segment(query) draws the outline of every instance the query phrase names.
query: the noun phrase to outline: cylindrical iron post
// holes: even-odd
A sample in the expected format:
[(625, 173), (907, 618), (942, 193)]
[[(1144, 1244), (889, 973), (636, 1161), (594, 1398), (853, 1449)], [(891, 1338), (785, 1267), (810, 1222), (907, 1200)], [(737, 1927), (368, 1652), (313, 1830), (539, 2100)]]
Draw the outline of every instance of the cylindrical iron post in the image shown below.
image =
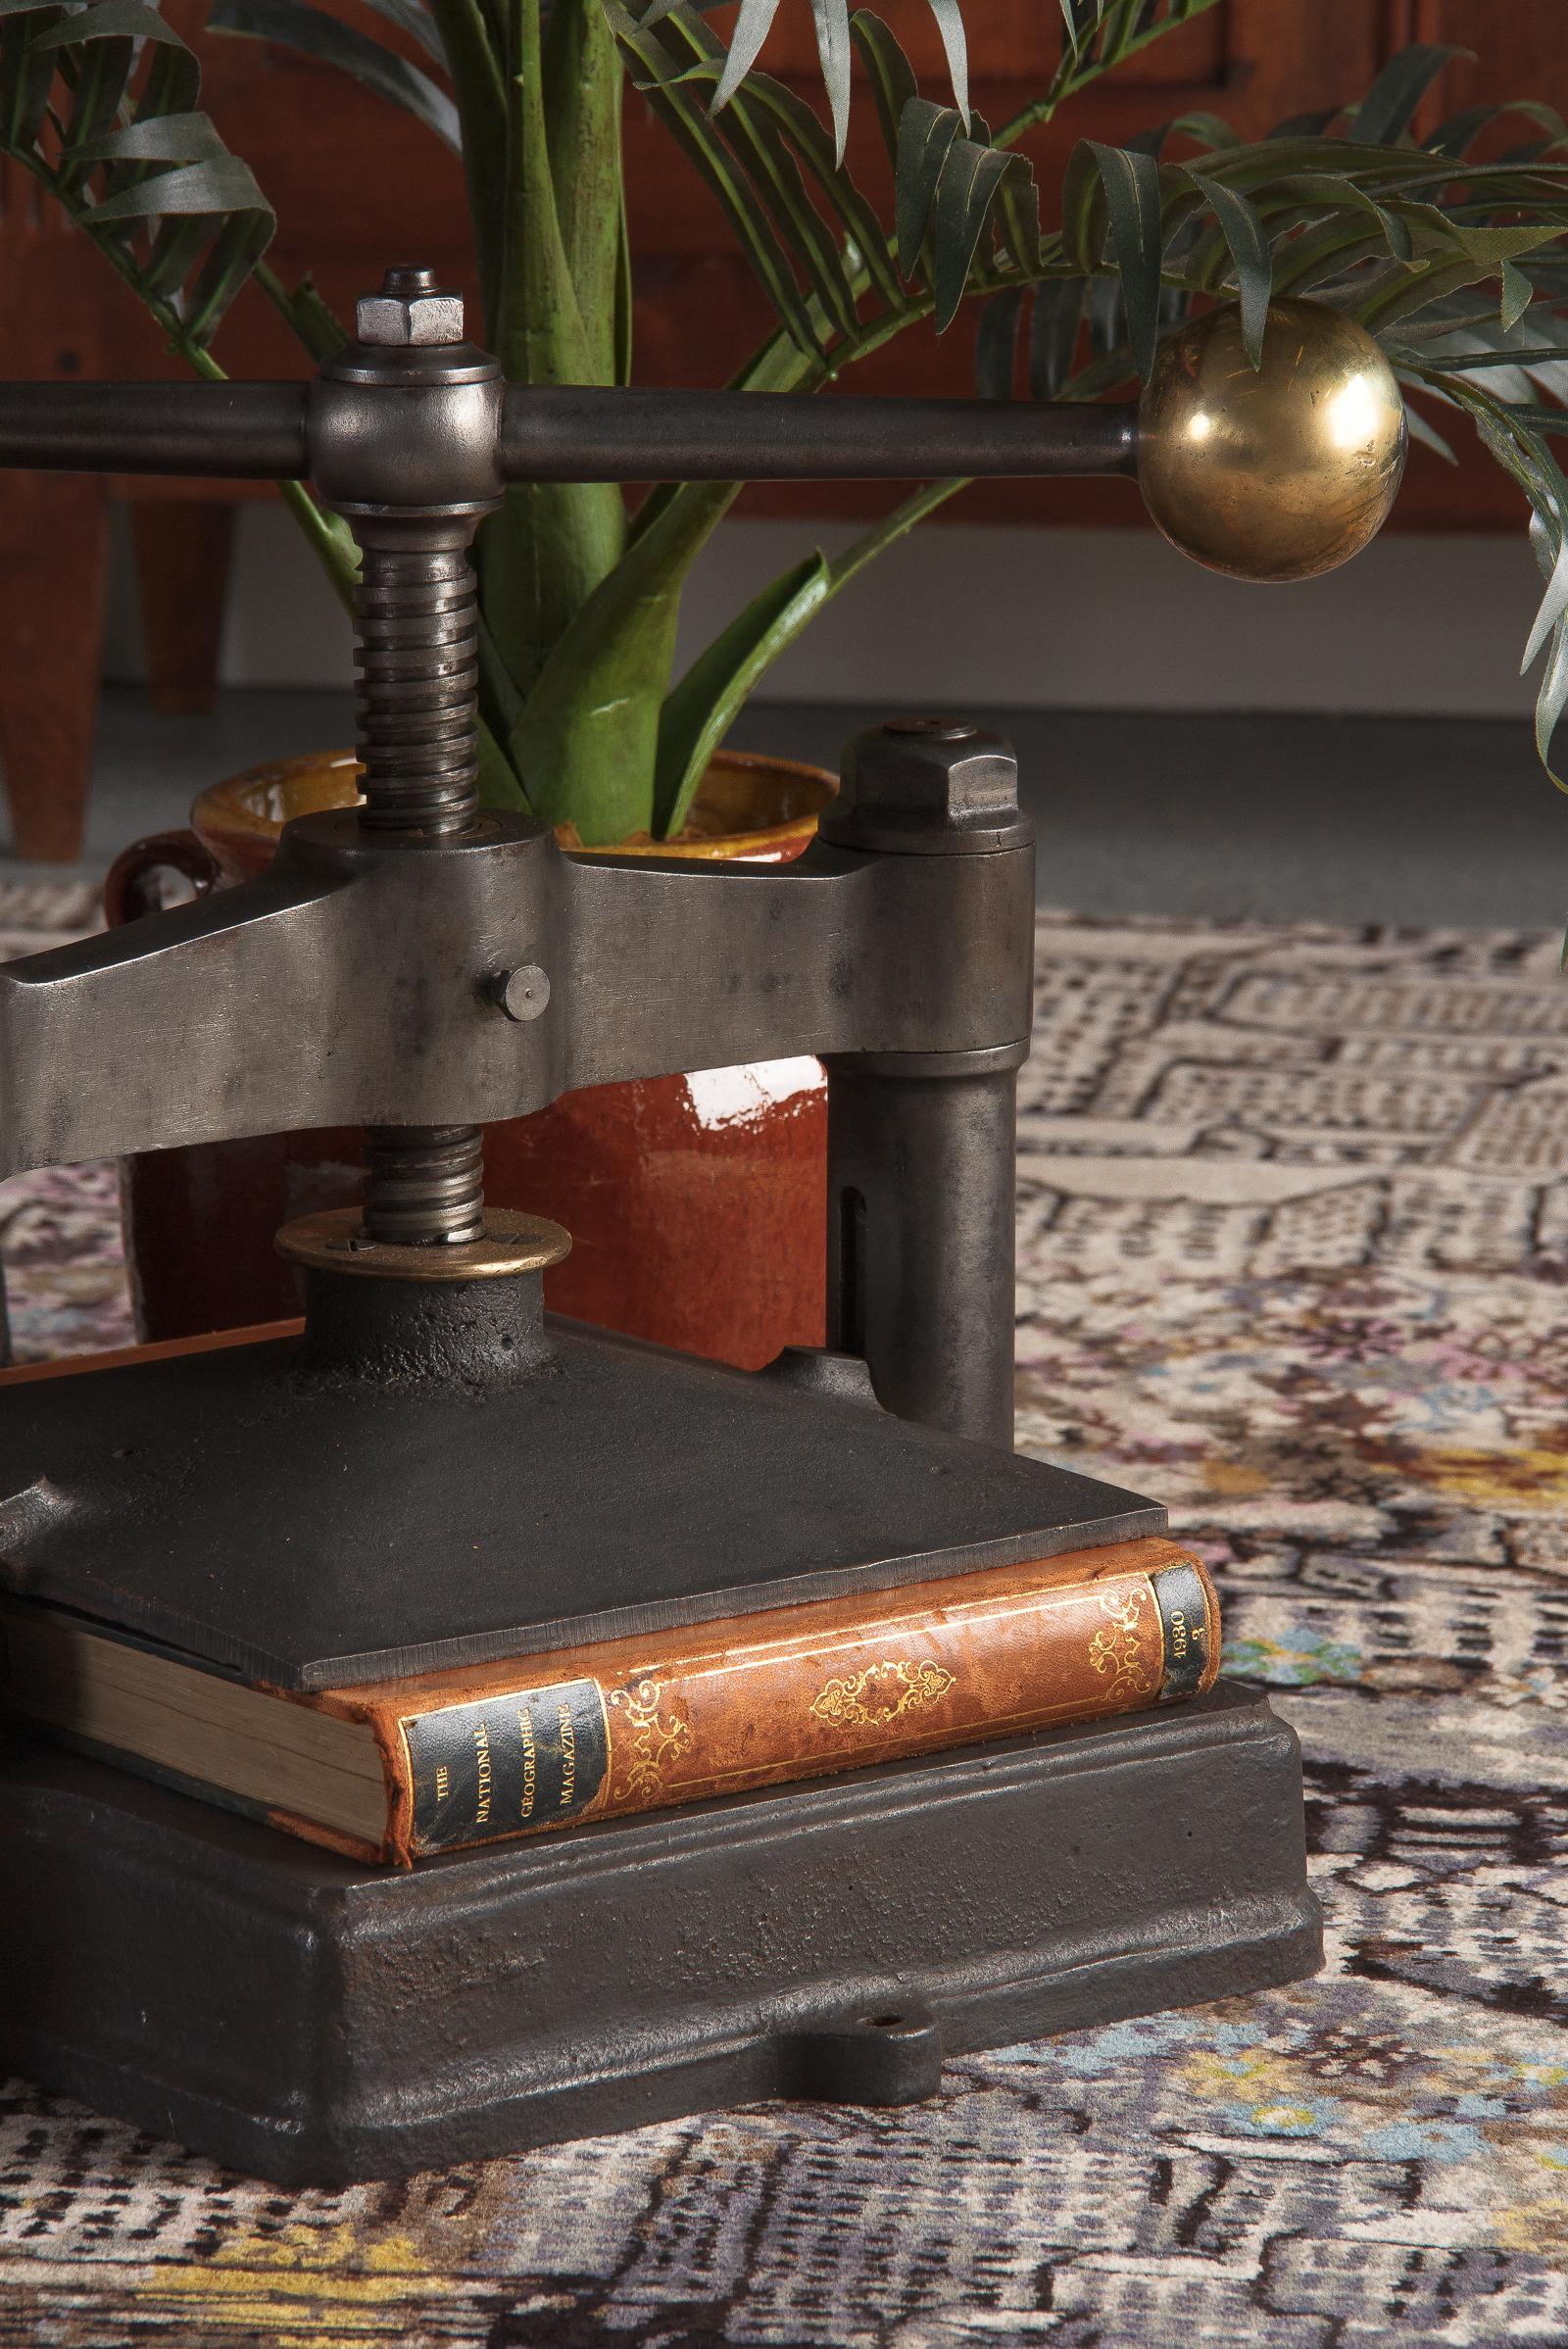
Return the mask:
[(880, 1403), (902, 1417), (1011, 1449), (1013, 1422), (1015, 1067), (959, 1073), (963, 1056), (953, 1055), (942, 1073), (906, 1074), (897, 1055), (843, 1057), (828, 1061), (829, 1346), (865, 1359)]
[(1017, 932), (999, 967), (996, 1044), (973, 1052), (865, 1053), (828, 1058), (828, 1345), (865, 1359), (880, 1402), (900, 1416), (1011, 1449), (1013, 1416), (1015, 1073), (1028, 1051), (1033, 871), (1033, 827), (1017, 807), (1015, 759), (1007, 744), (969, 725), (915, 719), (858, 736), (846, 751), (841, 794), (822, 819), (821, 837), (832, 846), (892, 854), (1006, 856), (1014, 862), (1017, 886), (1008, 899)]

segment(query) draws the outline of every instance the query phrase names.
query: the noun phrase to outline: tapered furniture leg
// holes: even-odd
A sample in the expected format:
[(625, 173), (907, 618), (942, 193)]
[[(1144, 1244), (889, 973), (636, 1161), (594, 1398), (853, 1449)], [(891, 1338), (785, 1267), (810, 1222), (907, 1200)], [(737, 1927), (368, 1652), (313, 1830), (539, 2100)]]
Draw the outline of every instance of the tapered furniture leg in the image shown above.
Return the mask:
[(152, 708), (171, 713), (205, 712), (212, 708), (216, 694), (234, 525), (234, 507), (229, 501), (194, 500), (131, 502), (130, 514)]
[(90, 477), (19, 473), (8, 476), (0, 500), (0, 742), (14, 853), (28, 859), (73, 860), (81, 850), (99, 689), (108, 549), (108, 501), (101, 484)]

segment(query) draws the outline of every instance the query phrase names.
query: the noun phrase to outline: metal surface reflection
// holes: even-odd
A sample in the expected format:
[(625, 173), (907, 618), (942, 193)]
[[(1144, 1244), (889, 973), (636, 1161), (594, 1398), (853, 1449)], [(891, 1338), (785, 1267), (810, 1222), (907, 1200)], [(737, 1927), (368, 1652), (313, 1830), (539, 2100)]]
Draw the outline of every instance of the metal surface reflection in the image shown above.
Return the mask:
[(1238, 308), (1227, 304), (1186, 326), (1162, 346), (1139, 410), (1138, 476), (1148, 510), (1165, 538), (1200, 563), (1231, 576), (1265, 582), (1305, 579), (1335, 568), (1362, 550), (1387, 517), (1401, 476), (1407, 440), (1403, 404), (1393, 369), (1367, 330), (1319, 303), (1284, 300), (1270, 307), (1260, 367), (1254, 371), (1245, 350)]

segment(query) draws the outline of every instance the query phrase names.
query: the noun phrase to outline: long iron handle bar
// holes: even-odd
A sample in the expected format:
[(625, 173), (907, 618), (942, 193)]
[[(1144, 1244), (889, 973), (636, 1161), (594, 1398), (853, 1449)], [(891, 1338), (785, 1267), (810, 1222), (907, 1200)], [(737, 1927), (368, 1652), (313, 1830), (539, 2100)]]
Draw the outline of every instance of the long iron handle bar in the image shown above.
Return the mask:
[[(627, 480), (1011, 477), (1133, 473), (1136, 464), (1136, 407), (1123, 403), (1080, 404), (849, 396), (824, 399), (729, 391), (510, 386), (502, 401), (497, 457), (503, 480)], [(0, 384), (0, 466), (276, 480), (310, 476), (307, 383), (24, 382)]]
[(865, 396), (817, 398), (726, 391), (570, 387), (509, 387), (503, 402), (500, 466), (509, 479), (623, 480), (877, 478), (1112, 474), (1135, 471), (1137, 408), (1134, 404), (1075, 404)]

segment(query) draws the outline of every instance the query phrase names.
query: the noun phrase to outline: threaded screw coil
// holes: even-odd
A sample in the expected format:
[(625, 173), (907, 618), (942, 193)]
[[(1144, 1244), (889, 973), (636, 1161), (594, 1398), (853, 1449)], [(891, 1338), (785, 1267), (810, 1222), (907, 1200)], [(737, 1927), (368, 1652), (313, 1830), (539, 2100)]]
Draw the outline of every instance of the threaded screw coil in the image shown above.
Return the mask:
[(403, 527), (399, 544), (378, 543), (384, 524), (368, 527), (357, 612), (358, 729), (366, 801), (360, 818), (366, 828), (433, 837), (470, 830), (477, 816), (477, 737), (478, 617), (475, 580), (464, 543), (470, 525), (466, 521), (455, 528)]
[(368, 1241), (402, 1246), (441, 1245), (478, 1240), (484, 1236), (482, 1128), (475, 1126), (368, 1128), (367, 1137), (368, 1179), (363, 1231)]

